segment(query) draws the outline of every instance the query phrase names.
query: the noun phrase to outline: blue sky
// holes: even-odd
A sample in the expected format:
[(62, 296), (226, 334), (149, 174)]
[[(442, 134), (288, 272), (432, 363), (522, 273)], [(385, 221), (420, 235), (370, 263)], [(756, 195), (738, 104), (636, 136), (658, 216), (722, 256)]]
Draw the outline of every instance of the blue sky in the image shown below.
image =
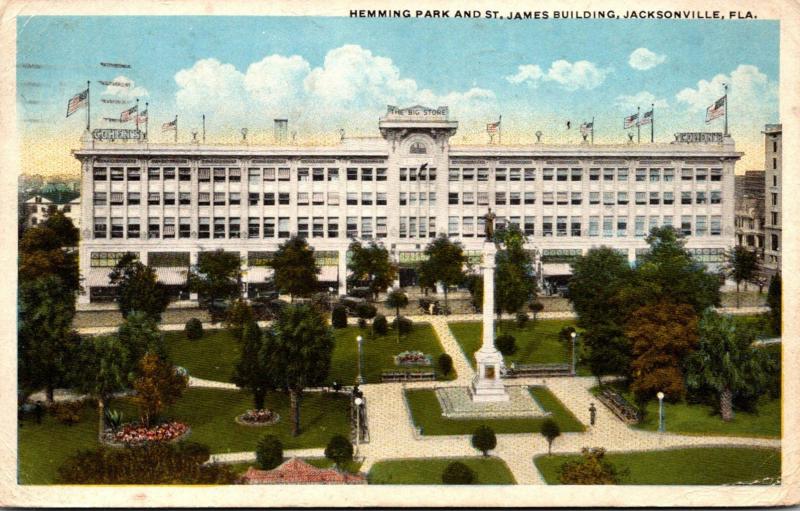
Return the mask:
[[(86, 113), (63, 119), (67, 100), (92, 80), (93, 127), (107, 126), (100, 117), (116, 117), (125, 106), (100, 104), (99, 97), (131, 98), (130, 89), (151, 104), (151, 139), (162, 135), (152, 128), (179, 113), (184, 135), (197, 126), (202, 112), (208, 115), (209, 138), (229, 139), (235, 127), (248, 126), (256, 139), (262, 131), (266, 137), (273, 116), (288, 116), (299, 138), (325, 139), (342, 126), (350, 133), (369, 134), (377, 132), (375, 120), (387, 103), (447, 105), (462, 124), (455, 142), (485, 142), (484, 124), (502, 113), (505, 139), (511, 142), (528, 142), (538, 128), (557, 141), (576, 142), (576, 133), (565, 129), (565, 120), (577, 123), (596, 117), (596, 141), (622, 142), (622, 117), (656, 101), (656, 139), (669, 142), (673, 130), (721, 130), (721, 123), (705, 126), (704, 109), (721, 91), (721, 82), (731, 83), (730, 108), (732, 135), (746, 147), (754, 144), (765, 122), (777, 122), (778, 44), (779, 26), (777, 21), (666, 21), (552, 20), (534, 21), (240, 17), (50, 17), (18, 18), (18, 64), (45, 64), (43, 69), (18, 68), (18, 103), (22, 134), (68, 138), (70, 145), (80, 134)], [(134, 81), (133, 87), (110, 96), (96, 80), (120, 77)], [(124, 62), (133, 68), (121, 70), (100, 67), (100, 61)]]

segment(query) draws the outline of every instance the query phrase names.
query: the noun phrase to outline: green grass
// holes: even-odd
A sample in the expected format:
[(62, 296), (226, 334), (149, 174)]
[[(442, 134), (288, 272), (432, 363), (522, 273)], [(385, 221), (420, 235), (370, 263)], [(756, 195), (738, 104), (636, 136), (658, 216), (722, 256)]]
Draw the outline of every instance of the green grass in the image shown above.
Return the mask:
[(167, 349), (172, 360), (175, 364), (186, 368), (191, 376), (203, 379), (226, 382), (230, 382), (234, 368), (240, 357), (241, 351), (240, 344), (227, 329), (206, 329), (202, 337), (197, 340), (189, 340), (183, 331), (173, 331), (164, 333)]
[(473, 458), (435, 458), (390, 460), (377, 462), (372, 467), (368, 475), (368, 484), (443, 484), (441, 476), (447, 465), (453, 461), (460, 461), (472, 469), (476, 475), (476, 484), (492, 484), (499, 485), (516, 484), (515, 479), (502, 459), (491, 457), (475, 457)]
[[(664, 402), (664, 410), (666, 431), (671, 433), (701, 435), (738, 436), (777, 438), (781, 437), (781, 399), (772, 399), (768, 396), (762, 396), (758, 403), (756, 412), (752, 413), (736, 411), (733, 420), (725, 423), (712, 407), (702, 404), (690, 404), (685, 402), (673, 403)], [(658, 400), (651, 400), (646, 407), (646, 412), (644, 420), (633, 427), (654, 432), (658, 429)], [(623, 396), (630, 402), (634, 402), (630, 393), (622, 392)], [(597, 386), (591, 391), (597, 394)]]
[[(539, 433), (544, 418), (502, 418), (470, 419), (454, 419), (444, 418), (434, 390), (408, 390), (405, 395), (412, 413), (414, 424), (423, 428), (423, 435), (461, 435), (472, 434), (478, 426), (485, 425), (490, 427), (497, 433)], [(546, 411), (552, 412), (552, 417), (559, 425), (562, 432), (584, 431), (585, 427), (546, 387), (533, 387), (529, 389), (533, 396)]]
[[(334, 330), (335, 344), (330, 371), (327, 381), (331, 384), (334, 380), (349, 386), (355, 382), (358, 371), (358, 355), (356, 338), (360, 335), (364, 338), (362, 346), (363, 352), (364, 376), (367, 383), (380, 383), (382, 371), (395, 371), (399, 370), (420, 371), (434, 370), (439, 380), (456, 378), (455, 369), (446, 376), (440, 373), (437, 364), (438, 356), (445, 352), (432, 326), (427, 323), (415, 323), (409, 335), (401, 336), (399, 344), (396, 335), (391, 329), (386, 336), (372, 336), (370, 328), (362, 329), (354, 326)], [(414, 368), (404, 368), (396, 366), (393, 359), (395, 355), (408, 350), (416, 350), (432, 356), (433, 366)]]
[[(516, 326), (514, 321), (505, 320), (498, 323), (497, 335), (506, 334), (512, 335), (516, 338), (517, 350), (513, 355), (504, 356), (505, 365), (509, 366), (513, 363), (522, 364), (547, 363), (570, 363), (570, 342), (564, 343), (558, 339), (558, 333), (563, 327), (576, 325), (574, 320), (545, 320), (529, 321), (527, 325), (521, 329)], [(474, 354), (480, 347), (482, 342), (482, 322), (453, 322), (448, 325), (474, 369), (475, 365)]]
[[(692, 448), (630, 453), (609, 453), (604, 456), (619, 471), (628, 471), (620, 476), (620, 484), (637, 485), (716, 485), (752, 481), (767, 477), (780, 478), (781, 460), (781, 451), (776, 449), (738, 448), (719, 447), (721, 448)], [(543, 455), (534, 458), (534, 462), (548, 484), (559, 484), (558, 471), (562, 464), (568, 461), (579, 459), (579, 455), (558, 455), (550, 457)]]
[[(187, 390), (182, 398), (165, 412), (165, 416), (186, 422), (193, 429), (187, 439), (207, 445), (213, 453), (253, 451), (262, 435), (273, 434), (280, 438), (285, 449), (324, 447), (334, 434), (349, 435), (348, 419), (349, 415), (348, 397), (343, 394), (317, 393), (305, 393), (301, 405), (301, 434), (294, 438), (291, 433), (289, 399), (284, 393), (273, 393), (267, 396), (266, 406), (280, 414), (282, 420), (276, 425), (264, 427), (249, 427), (236, 424), (234, 418), (252, 406), (252, 399), (249, 393), (229, 390), (192, 388)], [(73, 426), (62, 425), (48, 415), (40, 426), (27, 419), (19, 430), (19, 481), (24, 484), (54, 484), (57, 470), (66, 458), (81, 449), (97, 448), (97, 420), (95, 408), (87, 406), (82, 413), (82, 422)], [(123, 411), (125, 422), (136, 418), (135, 408), (128, 400), (119, 400), (110, 406)]]

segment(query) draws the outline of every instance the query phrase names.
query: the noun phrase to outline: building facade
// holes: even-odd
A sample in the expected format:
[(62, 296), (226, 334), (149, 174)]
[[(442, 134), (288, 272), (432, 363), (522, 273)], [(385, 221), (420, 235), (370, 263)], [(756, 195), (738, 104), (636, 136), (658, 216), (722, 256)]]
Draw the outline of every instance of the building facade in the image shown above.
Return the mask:
[(50, 208), (54, 208), (64, 213), (66, 217), (70, 219), (76, 227), (80, 229), (80, 219), (81, 215), (80, 196), (68, 202), (59, 204), (41, 195), (37, 194), (25, 200), (26, 218), (26, 227), (30, 227), (38, 225), (47, 219)]
[(344, 294), (348, 246), (352, 238), (383, 243), (400, 267), (400, 285), (415, 285), (415, 267), (430, 240), (441, 232), (462, 243), (472, 262), (478, 262), (484, 234), (483, 216), (491, 206), (498, 224), (515, 223), (527, 234), (540, 278), (557, 280), (569, 275), (569, 262), (593, 246), (612, 246), (633, 262), (647, 248), (644, 238), (651, 227), (671, 224), (687, 236), (687, 248), (711, 267), (721, 264), (724, 250), (735, 244), (734, 213), (734, 165), (740, 157), (731, 139), (718, 134), (679, 134), (672, 144), (577, 145), (449, 145), (459, 123), (449, 118), (446, 106), (434, 109), (417, 106), (404, 109), (390, 107), (378, 125), (380, 137), (342, 139), (339, 145), (323, 147), (177, 144), (171, 145), (96, 141), (87, 136), (75, 155), (82, 165), (82, 234), (80, 262), (86, 292), (79, 300), (84, 303), (109, 297), (108, 272), (125, 252), (135, 252), (143, 262), (155, 267), (160, 279), (185, 298), (185, 272), (205, 252), (221, 249), (240, 253), (247, 294), (255, 294), (272, 272), (266, 265), (277, 247), (292, 235), (305, 236), (316, 250), (323, 288), (334, 287)]
[(735, 203), (735, 214), (736, 244), (747, 248), (756, 252), (763, 262), (765, 239), (765, 217), (764, 213), (765, 199), (764, 189), (765, 183), (765, 173), (761, 170), (749, 170), (743, 175), (735, 175), (735, 186), (736, 190)]
[(767, 124), (763, 132), (765, 137), (765, 236), (764, 269), (768, 272), (773, 274), (780, 271), (781, 233), (782, 214), (781, 210), (782, 190), (782, 124)]

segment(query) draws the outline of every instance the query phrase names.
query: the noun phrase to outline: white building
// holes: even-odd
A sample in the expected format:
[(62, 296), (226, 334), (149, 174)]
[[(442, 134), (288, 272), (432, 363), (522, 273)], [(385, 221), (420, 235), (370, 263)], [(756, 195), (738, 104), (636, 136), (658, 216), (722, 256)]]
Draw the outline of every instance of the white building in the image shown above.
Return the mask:
[(75, 198), (69, 202), (61, 204), (56, 203), (46, 197), (37, 194), (29, 198), (25, 201), (25, 206), (27, 213), (26, 226), (29, 227), (37, 225), (46, 220), (51, 207), (55, 207), (58, 210), (63, 212), (67, 218), (70, 218), (76, 227), (80, 228), (81, 207), (80, 206), (80, 197)]
[(610, 245), (625, 254), (632, 264), (646, 246), (644, 236), (654, 226), (673, 225), (688, 236), (687, 246), (705, 263), (719, 264), (724, 250), (734, 244), (734, 167), (741, 154), (735, 151), (733, 140), (718, 134), (677, 134), (675, 143), (610, 145), (570, 144), (450, 146), (459, 123), (448, 118), (447, 108), (430, 109), (418, 106), (405, 109), (391, 108), (379, 122), (380, 137), (342, 140), (339, 145), (321, 147), (182, 144), (164, 145), (86, 140), (75, 156), (82, 164), (82, 234), (80, 262), (87, 292), (80, 301), (100, 300), (109, 294), (107, 273), (124, 252), (135, 252), (178, 292), (184, 284), (186, 267), (197, 262), (199, 253), (220, 248), (240, 253), (250, 294), (271, 274), (264, 262), (293, 233), (307, 237), (317, 252), (321, 280), (345, 293), (346, 253), (351, 238), (382, 241), (399, 265), (402, 286), (415, 283), (414, 265), (430, 239), (442, 232), (461, 242), (473, 258), (478, 258), (484, 230), (482, 217), (491, 206), (499, 224), (516, 222), (529, 237), (529, 248), (537, 253), (537, 268), (546, 279), (569, 274), (569, 261), (593, 246)]
[(765, 136), (765, 237), (764, 264), (765, 270), (771, 274), (780, 271), (781, 251), (782, 214), (781, 210), (782, 194), (782, 124), (766, 124), (763, 132)]

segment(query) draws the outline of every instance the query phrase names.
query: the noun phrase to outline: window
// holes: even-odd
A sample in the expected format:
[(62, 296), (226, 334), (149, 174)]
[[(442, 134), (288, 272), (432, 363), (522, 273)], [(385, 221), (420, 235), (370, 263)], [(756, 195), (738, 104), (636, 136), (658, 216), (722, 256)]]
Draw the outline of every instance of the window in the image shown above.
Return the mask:
[(179, 238), (189, 238), (191, 235), (191, 219), (187, 217), (181, 217), (179, 220)]
[(175, 217), (167, 217), (169, 218), (164, 218), (163, 223), (163, 232), (162, 237), (166, 239), (169, 238), (175, 238), (176, 233), (175, 228)]
[(204, 239), (208, 239), (210, 236), (210, 219), (207, 217), (199, 217), (198, 222), (198, 238)]
[[(627, 217), (617, 217), (617, 237), (623, 237), (627, 236)], [(637, 221), (641, 217), (636, 217)]]
[(559, 205), (566, 205), (569, 203), (568, 192), (564, 191), (559, 191), (556, 195), (556, 203)]
[(622, 182), (627, 182), (628, 180), (628, 169), (626, 168), (621, 168), (617, 169), (617, 181)]
[(456, 192), (449, 192), (448, 195), (448, 204), (451, 205), (455, 205), (459, 204), (459, 194)]
[(399, 220), (399, 237), (402, 238), (406, 238), (407, 236), (407, 227), (408, 221), (407, 217), (400, 217)]
[(159, 218), (155, 217), (149, 217), (148, 222), (148, 238), (155, 239), (160, 237), (160, 231), (161, 223)]
[(354, 181), (358, 180), (358, 169), (356, 168), (347, 168), (347, 180), (350, 181)]
[[(477, 201), (478, 205), (488, 205), (489, 202), (488, 197), (488, 192), (477, 192)], [(526, 198), (528, 193), (526, 191)], [(533, 194), (533, 191), (529, 193)]]
[(166, 180), (174, 180), (176, 177), (176, 169), (173, 167), (165, 167), (163, 170), (163, 179)]
[(635, 178), (636, 182), (644, 182), (646, 179), (646, 169), (642, 168), (637, 168), (635, 174)]
[(107, 169), (102, 167), (94, 167), (93, 170), (93, 180), (96, 181), (106, 181), (108, 176), (107, 175)]
[(664, 192), (663, 197), (663, 204), (666, 205), (672, 205), (674, 202), (674, 196), (673, 192)]
[(505, 205), (506, 203), (506, 192), (496, 192), (495, 195), (495, 204), (498, 205)]
[(259, 218), (255, 217), (248, 217), (248, 238), (260, 238), (260, 222)]
[(652, 205), (659, 205), (660, 201), (659, 192), (650, 192), (649, 197), (649, 204)]
[[(535, 192), (524, 192), (524, 204), (529, 205), (535, 204), (536, 201), (535, 198), (536, 197)], [(479, 193), (479, 200), (480, 198), (480, 191)]]
[(581, 181), (582, 179), (582, 169), (580, 168), (572, 168), (571, 171), (571, 181)]
[(666, 182), (672, 182), (674, 179), (674, 169), (670, 168), (667, 168), (663, 169), (663, 181)]
[(175, 205), (175, 193), (173, 192), (165, 192), (164, 195), (164, 205)]
[(628, 192), (627, 192), (622, 191), (617, 193), (617, 204), (620, 205), (627, 205), (629, 201), (628, 196)]
[(339, 169), (337, 168), (328, 168), (327, 180), (330, 182), (334, 182), (339, 180)]
[[(521, 193), (519, 192), (510, 192), (509, 195), (509, 204), (512, 205), (520, 205), (521, 203)], [(566, 192), (561, 192), (559, 192), (559, 196), (562, 193), (566, 196)]]
[(571, 192), (571, 204), (574, 205), (579, 205), (582, 203), (582, 199), (581, 192)]
[(423, 143), (419, 142), (415, 142), (411, 144), (409, 151), (410, 154), (425, 154), (427, 153), (427, 149), (426, 147)]
[(297, 236), (301, 238), (307, 238), (309, 234), (309, 217), (297, 217)]
[(580, 237), (582, 233), (581, 232), (582, 225), (581, 222), (581, 217), (571, 217), (570, 226), (570, 232), (571, 236), (575, 236)]
[(213, 197), (213, 204), (216, 206), (220, 206), (225, 205), (225, 193), (223, 192), (214, 192)]
[(770, 212), (771, 225), (773, 225), (773, 226), (778, 224), (778, 213), (773, 211), (774, 212)]
[(214, 232), (213, 237), (216, 239), (225, 238), (225, 228), (226, 226), (224, 218), (215, 217), (213, 220), (214, 226)]
[(547, 237), (551, 237), (553, 234), (553, 221), (552, 216), (544, 216), (543, 221), (542, 228), (543, 236)]
[(650, 216), (649, 219), (649, 223), (648, 232), (651, 232), (653, 229), (658, 227), (658, 216)]
[(722, 175), (722, 169), (711, 169), (710, 177), (710, 181), (721, 181)]
[(281, 205), (289, 205), (290, 203), (290, 194), (287, 192), (279, 192), (278, 197), (278, 204)]
[[(199, 168), (198, 171), (198, 181), (203, 182), (209, 182), (210, 180), (210, 168)], [(266, 180), (266, 176), (265, 174), (265, 178)]]
[(692, 217), (684, 214), (681, 218), (681, 233), (685, 236), (690, 236), (692, 233), (692, 222), (691, 224)]
[(275, 238), (275, 218), (263, 218), (263, 238)]
[(459, 217), (455, 216), (450, 216), (448, 219), (448, 236), (458, 236), (459, 232)]
[(695, 177), (696, 181), (706, 181), (708, 171), (706, 170), (708, 169), (698, 169), (697, 168)]
[(613, 237), (613, 216), (603, 216), (603, 237)]
[(462, 172), (462, 177), (463, 181), (473, 181), (475, 177), (475, 169), (471, 168), (465, 168)]
[(589, 216), (589, 237), (597, 237), (599, 234), (599, 216)]
[(363, 205), (372, 205), (373, 201), (372, 200), (372, 193), (370, 192), (362, 192), (362, 196), (361, 203)]
[(545, 205), (550, 205), (554, 204), (554, 199), (553, 192), (543, 192), (542, 204)]
[(518, 228), (520, 227), (520, 217), (518, 216), (513, 216), (509, 218), (509, 227), (514, 226)]
[(140, 238), (140, 222), (138, 217), (128, 217), (127, 234), (127, 238)]
[(327, 230), (327, 234), (328, 238), (338, 238), (338, 217), (328, 217)]
[(703, 215), (699, 215), (695, 217), (695, 236), (703, 236), (707, 235), (707, 216)]
[(774, 192), (772, 193), (771, 194), (771, 202), (772, 206), (777, 206), (778, 204), (778, 194)]
[(312, 222), (312, 238), (324, 238), (325, 226), (324, 217), (313, 217)]
[[(509, 169), (509, 181), (521, 181), (521, 169), (519, 168), (513, 168)], [(566, 169), (562, 169), (565, 171), (566, 173)]]
[(609, 206), (610, 205), (614, 205), (615, 203), (614, 192), (603, 192), (603, 205)]
[(462, 203), (466, 205), (471, 205), (475, 203), (474, 198), (474, 193), (472, 192), (464, 192), (462, 198)]
[(191, 196), (190, 192), (179, 192), (179, 204), (182, 205), (190, 205), (191, 201)]
[(683, 191), (685, 192), (681, 192), (681, 204), (684, 205), (688, 205), (692, 204), (692, 193), (689, 191)]
[(92, 252), (90, 256), (90, 263), (91, 267), (106, 267), (111, 268), (117, 265), (120, 260), (126, 255), (133, 255), (135, 259), (138, 259), (138, 253), (124, 252)]
[(241, 235), (240, 230), (240, 218), (236, 217), (229, 218), (229, 238), (240, 238)]
[(387, 179), (387, 169), (385, 168), (379, 168), (377, 169), (376, 170), (376, 181), (386, 181)]
[(557, 171), (557, 181), (567, 181), (567, 173), (568, 169), (564, 168), (558, 168)]
[(670, 228), (673, 224), (673, 217), (670, 215), (668, 215), (663, 217), (662, 221), (662, 225), (666, 227), (666, 226), (670, 226)]
[(179, 168), (179, 181), (191, 181), (191, 169), (187, 167), (183, 167)]
[(128, 181), (140, 181), (140, 177), (141, 173), (140, 168), (128, 168), (127, 171), (127, 177)]
[(309, 203), (309, 196), (308, 192), (298, 192), (297, 195), (297, 204), (300, 205), (308, 205)]
[(161, 197), (159, 192), (149, 192), (148, 195), (148, 204), (151, 205), (160, 205), (161, 201)]
[(698, 191), (697, 193), (696, 191), (696, 204), (706, 204), (707, 200), (706, 199), (706, 192), (702, 191)]
[(273, 192), (263, 193), (263, 204), (266, 206), (274, 206), (275, 204), (275, 195)]
[(531, 216), (525, 216), (524, 219), (523, 229), (525, 235), (532, 236), (535, 234), (535, 217)]
[(252, 185), (258, 185), (261, 180), (261, 169), (257, 168), (248, 168), (248, 183)]
[(687, 168), (683, 168), (681, 171), (681, 180), (684, 181), (692, 181), (694, 177), (693, 169)]
[(773, 175), (772, 178), (772, 186), (776, 187), (777, 185), (778, 187), (777, 180), (777, 175)]
[(553, 168), (544, 168), (543, 170), (542, 179), (545, 181), (551, 181), (553, 180), (553, 176), (554, 170)]
[(640, 238), (645, 236), (645, 216), (635, 216), (635, 236)]
[(407, 192), (400, 192), (399, 195), (399, 205), (402, 206), (407, 205)]
[[(524, 180), (527, 181), (535, 181), (536, 177), (534, 168), (525, 168), (524, 171)], [(573, 176), (573, 180), (575, 180), (574, 175)]]
[(400, 168), (399, 171), (399, 181), (407, 181), (407, 169), (405, 168)]
[(779, 241), (779, 236), (775, 234), (771, 234), (771, 250), (776, 251), (778, 251), (780, 246)]
[(258, 193), (249, 193), (248, 198), (248, 204), (251, 206), (256, 206), (259, 204), (260, 194)]
[(213, 171), (213, 178), (214, 182), (224, 182), (226, 178), (226, 172), (225, 168), (214, 168)]
[(430, 192), (428, 193), (428, 197), (429, 205), (431, 206), (435, 206), (436, 204), (436, 193), (434, 192)]
[(364, 181), (369, 181), (369, 182), (373, 181), (373, 169), (371, 168), (362, 168), (361, 171), (361, 180)]
[(287, 167), (281, 167), (283, 168), (278, 168), (278, 173), (277, 175), (278, 181), (289, 181), (290, 179), (290, 169)]
[(122, 205), (124, 202), (124, 194), (121, 192), (111, 192), (110, 195), (110, 204), (113, 205)]
[(603, 180), (606, 181), (614, 181), (615, 169), (611, 168), (604, 168), (603, 171)]
[(313, 181), (317, 181), (321, 182), (325, 180), (325, 169), (323, 168), (314, 168), (313, 171)]
[(298, 168), (297, 171), (297, 180), (300, 182), (306, 182), (310, 180), (309, 169), (307, 168)]
[(346, 199), (346, 204), (349, 205), (358, 205), (358, 193), (356, 192), (347, 192)]
[(161, 178), (161, 169), (159, 168), (148, 168), (148, 180), (153, 181), (162, 179)]
[(590, 192), (589, 201), (590, 205), (595, 205), (600, 204), (600, 193), (598, 192)]
[(480, 181), (484, 182), (488, 181), (489, 173), (489, 169), (487, 168), (479, 168), (477, 174), (477, 181), (482, 182)]
[(111, 217), (111, 225), (110, 238), (124, 238), (124, 219), (120, 217)]
[(717, 236), (721, 235), (721, 215), (715, 215), (711, 216), (710, 229), (710, 234), (713, 236)]
[(386, 238), (388, 233), (387, 226), (387, 217), (376, 217), (376, 228), (375, 233), (377, 238)]
[(590, 168), (589, 173), (589, 177), (590, 181), (599, 181), (600, 179), (600, 169), (598, 168)]
[(338, 206), (339, 204), (339, 192), (328, 192), (328, 205), (333, 206)]
[(312, 197), (312, 204), (315, 205), (324, 205), (324, 193), (322, 192), (313, 192)]
[(475, 226), (474, 221), (474, 217), (469, 216), (462, 218), (462, 237), (474, 237), (475, 232), (474, 230)]
[(649, 181), (652, 182), (658, 182), (660, 179), (660, 169), (655, 168), (651, 168), (649, 171)]
[(358, 236), (358, 217), (346, 217), (346, 236), (349, 238), (354, 238)]

